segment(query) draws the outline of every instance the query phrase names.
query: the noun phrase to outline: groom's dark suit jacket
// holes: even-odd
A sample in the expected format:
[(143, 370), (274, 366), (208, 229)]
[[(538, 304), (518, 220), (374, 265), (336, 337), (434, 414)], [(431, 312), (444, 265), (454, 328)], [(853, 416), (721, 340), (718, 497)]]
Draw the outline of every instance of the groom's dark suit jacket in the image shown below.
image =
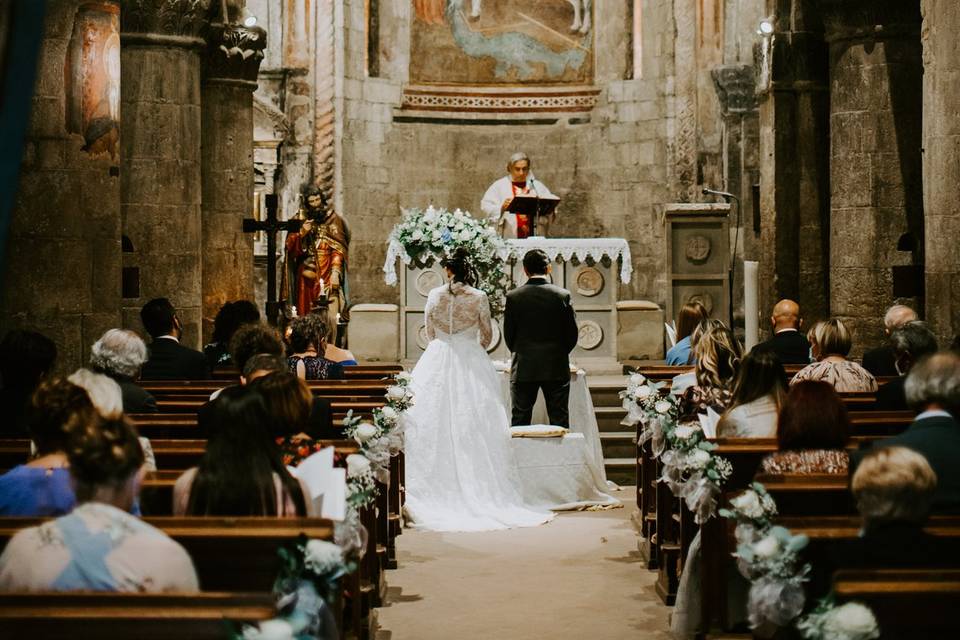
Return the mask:
[(569, 292), (540, 278), (533, 278), (524, 285), (515, 289), (507, 294), (504, 316), (504, 336), (507, 347), (513, 354), (511, 379), (519, 382), (536, 381), (568, 380), (570, 376), (568, 355), (577, 344), (578, 330)]

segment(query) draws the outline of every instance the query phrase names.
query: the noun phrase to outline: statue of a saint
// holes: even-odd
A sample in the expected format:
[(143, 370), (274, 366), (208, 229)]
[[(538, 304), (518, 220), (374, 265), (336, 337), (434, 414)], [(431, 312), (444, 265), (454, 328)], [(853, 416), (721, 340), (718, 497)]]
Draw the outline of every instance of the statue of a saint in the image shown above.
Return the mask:
[(327, 319), (328, 331), (333, 335), (338, 317), (342, 314), (346, 319), (346, 310), (348, 303), (347, 270), (350, 233), (344, 218), (331, 209), (322, 190), (317, 186), (307, 185), (301, 190), (302, 205), (298, 216), (304, 221), (300, 231), (287, 234), (284, 275), (283, 300), (289, 305), (295, 305), (298, 315), (305, 315), (325, 300), (328, 304)]

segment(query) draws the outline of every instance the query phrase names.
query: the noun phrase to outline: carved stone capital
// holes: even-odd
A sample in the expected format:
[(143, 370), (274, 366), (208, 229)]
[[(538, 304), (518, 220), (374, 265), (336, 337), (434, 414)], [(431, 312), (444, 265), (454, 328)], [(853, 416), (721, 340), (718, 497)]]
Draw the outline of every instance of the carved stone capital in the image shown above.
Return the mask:
[(756, 110), (756, 73), (753, 65), (721, 65), (711, 69), (711, 76), (724, 114), (742, 113)]
[(259, 26), (248, 27), (235, 24), (212, 24), (207, 34), (207, 53), (205, 61), (205, 74), (208, 80), (220, 81), (224, 80), (255, 83), (267, 43), (267, 32)]
[(208, 16), (212, 0), (121, 0), (121, 34), (124, 42), (136, 44), (154, 44), (170, 46), (203, 46), (201, 35), (208, 23)]
[(901, 0), (818, 0), (825, 31), (826, 40), (831, 43), (846, 40), (886, 40), (911, 36), (919, 34), (921, 23), (920, 3)]

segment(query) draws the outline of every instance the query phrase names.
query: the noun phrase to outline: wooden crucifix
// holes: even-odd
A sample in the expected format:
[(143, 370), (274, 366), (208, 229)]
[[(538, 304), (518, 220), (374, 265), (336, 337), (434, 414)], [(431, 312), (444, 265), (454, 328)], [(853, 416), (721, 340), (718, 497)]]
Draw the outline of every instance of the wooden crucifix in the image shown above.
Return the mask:
[(299, 231), (303, 221), (296, 219), (282, 221), (278, 219), (278, 194), (266, 194), (265, 198), (267, 214), (265, 220), (257, 220), (253, 218), (243, 219), (243, 233), (254, 233), (263, 230), (267, 235), (267, 298), (265, 311), (268, 322), (275, 327), (278, 323), (280, 306), (277, 296), (277, 276), (276, 272), (277, 252), (276, 239), (278, 232), (283, 231), (292, 232)]

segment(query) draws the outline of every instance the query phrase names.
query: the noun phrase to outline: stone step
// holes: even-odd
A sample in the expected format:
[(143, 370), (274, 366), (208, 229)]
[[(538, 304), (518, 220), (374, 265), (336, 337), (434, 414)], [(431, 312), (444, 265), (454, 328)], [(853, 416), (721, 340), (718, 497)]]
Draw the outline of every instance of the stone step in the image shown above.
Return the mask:
[(626, 415), (626, 411), (621, 407), (596, 407), (594, 410), (600, 432), (617, 432), (630, 430), (633, 428), (620, 424)]
[(605, 460), (613, 458), (626, 458), (635, 455), (636, 447), (634, 440), (635, 436), (633, 432), (625, 431), (627, 432), (606, 432), (600, 434), (602, 450)]
[(612, 481), (621, 486), (635, 485), (636, 481), (636, 463), (633, 457), (627, 458), (609, 458), (605, 459), (605, 469), (608, 480)]
[(626, 377), (618, 377), (606, 376), (601, 380), (588, 380), (592, 401), (595, 407), (619, 407), (623, 403), (618, 394), (626, 388)]

